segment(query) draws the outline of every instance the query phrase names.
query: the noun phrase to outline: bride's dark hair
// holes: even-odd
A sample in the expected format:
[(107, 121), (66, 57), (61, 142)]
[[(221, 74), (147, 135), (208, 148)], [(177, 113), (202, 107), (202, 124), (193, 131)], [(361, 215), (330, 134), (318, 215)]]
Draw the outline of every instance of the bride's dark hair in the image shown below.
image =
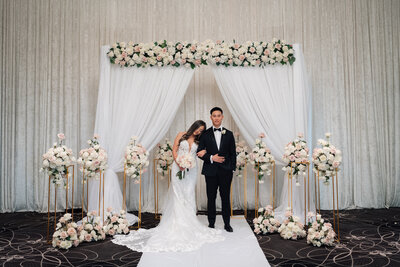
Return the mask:
[[(179, 143), (183, 141), (183, 140), (187, 140), (194, 132), (195, 131), (202, 126), (204, 126), (204, 131), (206, 128), (206, 123), (202, 120), (196, 120), (189, 128), (186, 132), (181, 138), (179, 141)], [(200, 136), (202, 134), (200, 134), (196, 136), (194, 141), (198, 144), (199, 142)]]

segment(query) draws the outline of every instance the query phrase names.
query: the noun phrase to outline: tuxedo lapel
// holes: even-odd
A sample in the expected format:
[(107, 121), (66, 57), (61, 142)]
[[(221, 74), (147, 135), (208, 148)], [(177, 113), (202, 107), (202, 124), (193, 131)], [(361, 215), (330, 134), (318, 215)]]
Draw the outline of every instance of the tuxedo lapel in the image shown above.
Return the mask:
[(213, 129), (211, 126), (210, 131), (210, 137), (212, 141), (213, 145), (214, 144), (216, 151), (218, 151), (218, 147), (216, 141)]
[(221, 134), (221, 139), (220, 143), (219, 152), (222, 148), (223, 144), (225, 137), (224, 139), (225, 135), (226, 134), (222, 134), (222, 133), (225, 129), (226, 128), (222, 128)]

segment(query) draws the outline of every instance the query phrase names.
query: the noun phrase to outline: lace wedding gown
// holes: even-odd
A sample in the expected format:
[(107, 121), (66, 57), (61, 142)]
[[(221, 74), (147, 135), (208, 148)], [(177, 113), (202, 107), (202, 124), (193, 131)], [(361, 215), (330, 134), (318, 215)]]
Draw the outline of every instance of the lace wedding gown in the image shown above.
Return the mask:
[[(179, 170), (178, 165), (174, 162), (172, 167), (171, 176), (171, 185), (168, 192), (161, 220), (158, 226), (149, 230), (145, 229), (140, 229), (136, 231), (131, 231), (129, 235), (116, 235), (112, 242), (119, 245), (123, 245), (133, 250), (141, 252), (165, 252), (192, 251), (198, 249), (205, 243), (212, 243), (224, 240), (220, 230), (212, 229), (203, 224), (198, 220), (196, 215), (195, 188), (197, 177), (197, 166), (187, 171), (184, 178), (181, 180), (175, 175)], [(197, 144), (193, 143), (190, 149), (188, 141), (184, 140), (180, 144), (178, 151), (178, 156), (184, 153), (191, 153), (196, 159)]]

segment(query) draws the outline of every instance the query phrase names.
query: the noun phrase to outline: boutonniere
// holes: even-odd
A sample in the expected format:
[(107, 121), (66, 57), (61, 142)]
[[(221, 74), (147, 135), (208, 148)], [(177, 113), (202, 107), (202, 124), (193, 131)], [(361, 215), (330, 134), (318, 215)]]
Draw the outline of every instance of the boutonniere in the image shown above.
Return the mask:
[(224, 128), (221, 133), (224, 135), (226, 132), (226, 130)]

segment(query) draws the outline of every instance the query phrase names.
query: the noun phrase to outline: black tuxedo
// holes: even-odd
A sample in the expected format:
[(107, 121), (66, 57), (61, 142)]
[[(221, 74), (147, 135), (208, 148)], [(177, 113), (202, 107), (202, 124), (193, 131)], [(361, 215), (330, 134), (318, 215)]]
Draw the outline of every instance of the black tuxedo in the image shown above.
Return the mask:
[[(208, 152), (201, 158), (204, 162), (202, 170), (202, 174), (205, 175), (206, 181), (208, 205), (208, 217), (209, 223), (213, 225), (215, 223), (216, 213), (216, 207), (215, 203), (218, 186), (219, 188), (222, 204), (222, 214), (225, 225), (229, 225), (230, 219), (230, 190), (233, 173), (236, 168), (236, 151), (235, 140), (232, 132), (222, 127), (220, 146), (220, 148), (218, 149), (214, 134), (213, 126), (202, 133), (197, 151), (205, 150)], [(224, 157), (225, 161), (223, 163), (211, 162), (210, 156), (217, 154)]]

